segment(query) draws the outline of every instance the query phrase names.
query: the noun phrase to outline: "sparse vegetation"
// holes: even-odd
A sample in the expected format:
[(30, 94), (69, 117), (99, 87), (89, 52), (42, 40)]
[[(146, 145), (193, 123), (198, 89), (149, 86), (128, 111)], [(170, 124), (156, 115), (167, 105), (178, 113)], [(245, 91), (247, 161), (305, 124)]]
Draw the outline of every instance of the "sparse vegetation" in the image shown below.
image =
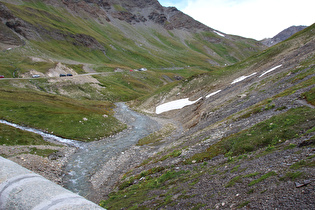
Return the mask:
[(248, 186), (252, 186), (260, 182), (261, 182), (270, 177), (273, 176), (277, 175), (276, 172), (272, 171), (269, 172), (263, 175), (259, 178), (250, 182), (248, 185)]
[(248, 205), (250, 202), (251, 201), (244, 201), (244, 202), (238, 205), (237, 208), (239, 208), (239, 209), (244, 207)]
[(284, 176), (279, 179), (280, 180), (282, 181), (293, 180), (293, 181), (298, 178), (301, 177), (302, 173), (303, 175), (303, 172), (297, 171), (295, 172), (287, 172)]
[(44, 157), (47, 157), (57, 151), (58, 150), (48, 149), (38, 149), (35, 147), (31, 147), (33, 148), (29, 148), (31, 149), (30, 154), (33, 154)]
[[(178, 171), (164, 170), (162, 174), (157, 177), (148, 176), (143, 180), (138, 182), (134, 182), (134, 178), (124, 183), (120, 186), (121, 191), (111, 193), (108, 200), (99, 202), (101, 206), (107, 208), (114, 208), (114, 209), (126, 207), (129, 208), (137, 204), (139, 205), (148, 199), (148, 192), (151, 190), (156, 189), (156, 190), (161, 189), (167, 184), (167, 182), (175, 183), (183, 173), (188, 175), (189, 171)], [(159, 205), (165, 205), (171, 202), (169, 195), (165, 194), (167, 195), (163, 195), (164, 199), (159, 201)], [(151, 195), (149, 198), (153, 198), (157, 196)]]
[(287, 112), (273, 117), (263, 122), (259, 123), (251, 128), (232, 135), (228, 137), (222, 139), (217, 143), (208, 148), (206, 152), (196, 154), (188, 160), (196, 160), (200, 161), (212, 158), (220, 154), (224, 154), (228, 153), (232, 155), (238, 155), (257, 150), (259, 148), (268, 146), (267, 150), (271, 150), (273, 146), (285, 141), (297, 137), (295, 136), (300, 134), (295, 131), (305, 132), (312, 127), (313, 117), (315, 113), (313, 109), (305, 107), (300, 107), (302, 108), (292, 109)]
[(227, 189), (227, 187), (231, 187), (231, 186), (235, 185), (236, 182), (241, 182), (242, 176), (237, 176), (235, 177), (228, 182), (225, 186)]
[(153, 145), (159, 144), (159, 141), (163, 140), (163, 139), (171, 134), (174, 130), (175, 129), (173, 125), (172, 124), (168, 124), (164, 126), (163, 127), (160, 131), (157, 131), (144, 138), (139, 140), (137, 144), (139, 146), (145, 145), (148, 144), (155, 144)]

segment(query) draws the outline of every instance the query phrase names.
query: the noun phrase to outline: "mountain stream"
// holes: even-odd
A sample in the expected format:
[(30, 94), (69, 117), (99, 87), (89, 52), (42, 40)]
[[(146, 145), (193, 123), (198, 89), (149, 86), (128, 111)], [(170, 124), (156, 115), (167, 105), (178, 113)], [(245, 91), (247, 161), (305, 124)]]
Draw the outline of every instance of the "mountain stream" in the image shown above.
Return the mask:
[(79, 147), (76, 153), (71, 156), (65, 168), (65, 175), (63, 179), (64, 186), (68, 189), (85, 197), (89, 197), (89, 193), (93, 193), (93, 187), (89, 180), (92, 175), (102, 168), (102, 165), (114, 157), (120, 154), (138, 142), (138, 140), (161, 128), (160, 125), (155, 121), (148, 117), (133, 111), (128, 108), (128, 106), (123, 103), (116, 103), (115, 117), (121, 121), (127, 124), (128, 128), (112, 137), (107, 138), (103, 140), (86, 143), (83, 147)]
[(122, 122), (127, 124), (127, 129), (111, 137), (106, 138), (102, 140), (86, 143), (69, 139), (65, 139), (33, 128), (24, 127), (4, 120), (0, 120), (0, 123), (15, 127), (19, 129), (31, 132), (36, 133), (42, 136), (44, 140), (51, 142), (65, 144), (69, 146), (76, 147), (77, 151), (70, 157), (64, 169), (64, 174), (63, 181), (64, 187), (75, 193), (82, 195), (80, 196), (89, 197), (94, 191), (90, 179), (92, 175), (102, 168), (103, 164), (122, 153), (129, 148), (137, 143), (140, 139), (161, 128), (160, 124), (152, 119), (129, 109), (128, 106), (123, 103), (116, 103), (115, 117)]

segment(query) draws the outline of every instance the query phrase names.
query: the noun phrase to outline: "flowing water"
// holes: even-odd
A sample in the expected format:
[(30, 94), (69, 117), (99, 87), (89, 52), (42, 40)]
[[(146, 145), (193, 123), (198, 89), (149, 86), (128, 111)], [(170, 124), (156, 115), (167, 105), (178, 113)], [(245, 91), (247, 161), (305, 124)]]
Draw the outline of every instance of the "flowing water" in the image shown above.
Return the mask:
[(115, 117), (128, 125), (128, 129), (112, 137), (104, 139), (104, 140), (87, 143), (76, 152), (69, 160), (65, 170), (65, 176), (63, 179), (64, 186), (68, 189), (83, 196), (89, 196), (89, 193), (93, 193), (92, 185), (89, 181), (90, 177), (101, 168), (103, 164), (112, 158), (120, 154), (127, 149), (136, 144), (138, 140), (159, 129), (160, 125), (155, 121), (148, 117), (140, 114), (131, 110), (123, 103), (116, 103), (117, 107), (115, 111)]
[(8, 125), (19, 129), (34, 133), (38, 134), (42, 136), (44, 140), (54, 143), (61, 143), (67, 145), (76, 147), (81, 148), (83, 148), (84, 143), (79, 141), (68, 139), (63, 138), (47, 133), (44, 132), (40, 130), (32, 128), (21, 126), (14, 123), (9, 122), (4, 120), (0, 120), (0, 123)]
[(102, 167), (102, 165), (112, 158), (120, 154), (138, 142), (138, 140), (161, 128), (157, 122), (146, 116), (133, 111), (128, 108), (128, 106), (123, 103), (116, 103), (117, 107), (115, 111), (115, 117), (121, 121), (127, 124), (128, 128), (112, 137), (107, 138), (103, 140), (86, 143), (69, 139), (65, 139), (36, 129), (25, 127), (2, 120), (0, 120), (0, 123), (6, 124), (20, 129), (39, 134), (46, 140), (52, 142), (58, 142), (72, 146), (77, 147), (77, 151), (70, 157), (65, 169), (65, 174), (63, 178), (64, 187), (83, 196), (87, 196), (94, 191), (90, 182), (90, 177)]

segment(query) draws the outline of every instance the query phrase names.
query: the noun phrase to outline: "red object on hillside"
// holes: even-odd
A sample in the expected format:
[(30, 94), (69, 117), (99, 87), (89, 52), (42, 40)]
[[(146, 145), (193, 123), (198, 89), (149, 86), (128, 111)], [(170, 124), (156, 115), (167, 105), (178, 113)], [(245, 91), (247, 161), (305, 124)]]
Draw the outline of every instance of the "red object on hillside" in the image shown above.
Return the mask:
[(130, 70), (131, 73), (133, 70)]
[(4, 76), (2, 75), (0, 75), (0, 78), (4, 78)]

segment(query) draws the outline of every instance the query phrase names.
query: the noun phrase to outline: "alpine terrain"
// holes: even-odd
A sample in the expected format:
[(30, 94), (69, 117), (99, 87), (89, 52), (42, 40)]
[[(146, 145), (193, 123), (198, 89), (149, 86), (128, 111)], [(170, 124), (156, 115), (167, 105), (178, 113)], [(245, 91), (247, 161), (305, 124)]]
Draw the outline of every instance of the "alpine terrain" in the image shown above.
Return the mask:
[(315, 209), (315, 183), (315, 128), (315, 25), (301, 28), (293, 33), (286, 31), (270, 40), (259, 41), (228, 34), (209, 27), (197, 21), (173, 7), (164, 7), (156, 0), (0, 0), (0, 155), (17, 163), (72, 191), (81, 195), (107, 209)]

